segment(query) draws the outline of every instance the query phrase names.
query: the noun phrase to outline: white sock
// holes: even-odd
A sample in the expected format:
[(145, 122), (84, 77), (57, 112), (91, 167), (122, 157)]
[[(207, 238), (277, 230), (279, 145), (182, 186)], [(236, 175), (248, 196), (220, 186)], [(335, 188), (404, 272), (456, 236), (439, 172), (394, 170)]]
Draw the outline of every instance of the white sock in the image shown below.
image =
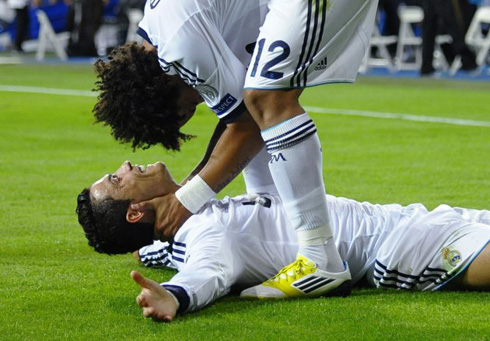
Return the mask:
[(339, 272), (344, 270), (344, 265), (333, 240), (328, 217), (325, 189), (322, 172), (322, 155), (321, 148), (315, 125), (307, 113), (304, 113), (261, 132), (271, 159), (269, 167), (280, 196), (283, 202), (290, 221), (298, 236), (300, 246), (299, 253), (317, 263), (320, 269), (332, 272)]

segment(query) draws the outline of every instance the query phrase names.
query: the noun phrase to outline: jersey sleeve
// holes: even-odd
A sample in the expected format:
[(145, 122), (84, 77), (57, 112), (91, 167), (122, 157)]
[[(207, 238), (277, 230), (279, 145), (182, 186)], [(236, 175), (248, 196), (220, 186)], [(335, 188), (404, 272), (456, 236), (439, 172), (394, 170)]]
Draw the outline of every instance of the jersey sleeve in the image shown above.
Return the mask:
[(233, 52), (224, 39), (221, 32), (213, 21), (201, 14), (190, 15), (181, 20), (174, 18), (179, 16), (178, 12), (174, 17), (167, 13), (157, 11), (161, 6), (152, 10), (147, 2), (144, 16), (139, 25), (138, 34), (151, 44), (157, 49), (160, 66), (164, 72), (170, 75), (178, 75), (189, 85), (196, 89), (210, 109), (225, 123), (231, 123), (245, 110), (242, 93), (246, 74), (246, 67)]
[(171, 252), (170, 245), (168, 242), (163, 242), (156, 240), (153, 243), (153, 244), (143, 247), (138, 250), (139, 257), (142, 264), (147, 267), (164, 267), (175, 268), (171, 261), (169, 256)]
[(194, 87), (199, 93), (209, 108), (225, 123), (231, 123), (244, 111), (243, 98), (243, 87), (246, 70), (244, 66), (234, 55), (218, 33), (205, 32), (183, 33), (182, 37), (192, 37), (184, 39), (173, 39), (167, 46), (170, 51), (158, 57), (164, 71), (177, 74), (188, 84)]
[(200, 309), (211, 303), (218, 298), (227, 294), (234, 281), (234, 268), (233, 264), (234, 260), (231, 250), (232, 246), (229, 239), (226, 234), (225, 229), (216, 227), (203, 229), (195, 227), (199, 232), (197, 238), (186, 238), (187, 244), (186, 263), (180, 268), (178, 273), (169, 281), (161, 284), (166, 288), (177, 296), (181, 305), (178, 313), (184, 313)]

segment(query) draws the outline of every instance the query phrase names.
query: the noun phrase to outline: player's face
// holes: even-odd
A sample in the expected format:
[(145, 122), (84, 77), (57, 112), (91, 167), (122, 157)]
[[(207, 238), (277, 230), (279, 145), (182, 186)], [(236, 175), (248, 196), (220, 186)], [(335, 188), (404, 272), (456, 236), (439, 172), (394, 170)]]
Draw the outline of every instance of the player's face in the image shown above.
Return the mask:
[(177, 105), (179, 109), (178, 113), (182, 118), (179, 122), (179, 127), (184, 126), (194, 114), (196, 110), (197, 105), (204, 101), (196, 90), (190, 86), (185, 83), (181, 80), (180, 82), (180, 95), (177, 101)]
[(168, 194), (175, 191), (178, 188), (163, 162), (158, 162), (147, 166), (133, 165), (127, 160), (114, 173), (106, 175), (92, 185), (90, 191), (91, 195), (94, 200), (100, 200), (109, 197), (118, 200), (130, 199), (134, 202), (144, 201)]

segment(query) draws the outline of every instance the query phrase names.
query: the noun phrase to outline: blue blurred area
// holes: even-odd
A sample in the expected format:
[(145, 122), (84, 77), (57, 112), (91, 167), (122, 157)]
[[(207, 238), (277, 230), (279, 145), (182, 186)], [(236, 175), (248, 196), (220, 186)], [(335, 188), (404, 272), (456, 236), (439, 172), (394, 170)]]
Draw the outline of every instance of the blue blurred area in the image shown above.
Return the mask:
[[(40, 9), (46, 12), (56, 33), (66, 31), (67, 21), (67, 16), (68, 8), (62, 0), (61, 0), (54, 4), (44, 0), (42, 5), (38, 7), (31, 7), (29, 11), (30, 21), (29, 35), (28, 39), (37, 39), (39, 32), (39, 22), (36, 15), (36, 10)], [(119, 0), (109, 0), (104, 9), (104, 19), (114, 20), (116, 15), (115, 11), (118, 4)], [(15, 20), (10, 23), (0, 23), (0, 34), (8, 31), (14, 41), (15, 37)]]
[(107, 4), (104, 7), (104, 19), (115, 19), (116, 15), (116, 11), (119, 0), (109, 0)]

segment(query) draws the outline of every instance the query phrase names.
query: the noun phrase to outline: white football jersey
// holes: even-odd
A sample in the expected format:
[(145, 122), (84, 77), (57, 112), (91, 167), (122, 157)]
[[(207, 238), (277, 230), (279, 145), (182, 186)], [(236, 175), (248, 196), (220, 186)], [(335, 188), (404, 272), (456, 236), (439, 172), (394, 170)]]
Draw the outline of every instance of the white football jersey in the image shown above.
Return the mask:
[(139, 25), (138, 33), (157, 49), (160, 65), (166, 74), (177, 75), (197, 90), (210, 108), (225, 122), (233, 120), (233, 113), (240, 114), (243, 110), (237, 107), (243, 106), (243, 87), (247, 68), (250, 62), (256, 39), (267, 12), (267, 0), (179, 0), (177, 6), (175, 0), (149, 0), (146, 4), (143, 18)]
[[(373, 286), (404, 289), (427, 290), (438, 289), (466, 268), (490, 240), (490, 211), (453, 208), (443, 205), (430, 212), (421, 204), (414, 204), (404, 207), (397, 204), (385, 205), (373, 204), (327, 195), (332, 230), (341, 257), (348, 263), (354, 283), (365, 276)], [(274, 275), (283, 267), (294, 262), (298, 248), (296, 232), (290, 227), (280, 197), (271, 195), (245, 195), (237, 197), (211, 201), (197, 214), (191, 217), (178, 231), (172, 245), (158, 241), (139, 250), (141, 261), (147, 266), (165, 266), (176, 268), (179, 272), (163, 286), (184, 289), (188, 300), (185, 311), (196, 310), (229, 293), (232, 286), (243, 288), (258, 284)]]

